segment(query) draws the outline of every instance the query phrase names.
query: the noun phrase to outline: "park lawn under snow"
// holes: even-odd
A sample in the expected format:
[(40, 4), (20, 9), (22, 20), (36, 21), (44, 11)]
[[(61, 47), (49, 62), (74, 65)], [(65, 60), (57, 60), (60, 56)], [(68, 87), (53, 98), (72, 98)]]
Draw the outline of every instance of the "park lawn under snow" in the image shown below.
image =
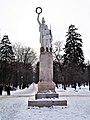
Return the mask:
[(73, 88), (67, 88), (67, 90), (65, 91), (62, 89), (60, 88), (55, 90), (59, 93), (61, 98), (67, 100), (68, 105), (66, 106), (68, 107), (55, 107), (57, 106), (49, 107), (40, 107), (42, 108), (36, 107), (28, 107), (28, 99), (31, 99), (28, 97), (34, 95), (37, 90), (37, 85), (33, 84), (27, 89), (14, 91), (11, 92), (11, 96), (6, 96), (6, 94), (4, 91), (2, 96), (0, 96), (0, 120), (90, 120), (90, 92), (88, 91), (88, 87), (82, 87), (81, 89), (77, 88), (76, 92)]

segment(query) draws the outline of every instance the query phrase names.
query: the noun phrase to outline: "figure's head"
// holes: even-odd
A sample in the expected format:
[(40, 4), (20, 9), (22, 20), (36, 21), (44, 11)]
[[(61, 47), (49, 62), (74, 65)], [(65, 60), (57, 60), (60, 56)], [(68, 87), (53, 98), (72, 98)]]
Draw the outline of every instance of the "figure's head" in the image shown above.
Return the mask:
[(43, 16), (42, 18), (42, 24), (46, 23), (45, 22), (45, 20)]

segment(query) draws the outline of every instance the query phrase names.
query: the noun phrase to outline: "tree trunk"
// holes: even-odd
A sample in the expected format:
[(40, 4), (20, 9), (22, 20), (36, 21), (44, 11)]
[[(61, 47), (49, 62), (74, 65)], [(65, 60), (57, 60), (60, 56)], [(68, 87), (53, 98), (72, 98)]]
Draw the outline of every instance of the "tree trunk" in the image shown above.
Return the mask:
[(89, 92), (90, 90), (90, 80), (89, 82)]
[(64, 86), (63, 84), (64, 88), (64, 90), (66, 90), (66, 86), (64, 82)]

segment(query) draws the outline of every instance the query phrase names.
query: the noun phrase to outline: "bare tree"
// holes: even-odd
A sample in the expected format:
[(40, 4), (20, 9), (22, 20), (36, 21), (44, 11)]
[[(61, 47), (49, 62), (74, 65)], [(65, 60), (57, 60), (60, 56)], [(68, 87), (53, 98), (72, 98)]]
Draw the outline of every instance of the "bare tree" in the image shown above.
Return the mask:
[(21, 86), (21, 85), (25, 86), (32, 83), (33, 81), (33, 67), (35, 63), (37, 60), (37, 54), (36, 53), (32, 48), (24, 46), (20, 43), (15, 43), (17, 44), (13, 45), (13, 49), (15, 54), (16, 62), (15, 66), (16, 70), (14, 71), (17, 73), (15, 73), (17, 76), (17, 81), (18, 79), (17, 83)]
[(35, 51), (31, 48), (30, 47), (26, 47), (19, 43), (15, 43), (17, 44), (13, 45), (13, 47), (16, 59), (18, 62), (23, 62), (25, 64), (31, 63), (32, 66), (37, 60), (37, 55)]
[(37, 57), (35, 51), (29, 47), (25, 47), (24, 50), (23, 56), (23, 60), (25, 64), (27, 63), (31, 63), (32, 66), (37, 60)]
[(66, 89), (64, 82), (65, 84), (64, 75), (63, 61), (62, 52), (61, 54), (62, 50), (62, 43), (64, 42), (60, 41), (56, 41), (53, 46), (53, 51), (54, 63), (54, 67), (53, 65), (54, 69), (54, 79), (57, 86), (57, 83), (62, 83), (64, 85), (64, 89)]
[(13, 50), (15, 55), (16, 61), (21, 62), (22, 62), (23, 49), (23, 48), (22, 44), (18, 42), (19, 43), (15, 43), (13, 46)]
[(62, 57), (61, 53), (62, 49), (62, 43), (64, 42), (60, 41), (56, 41), (53, 46), (53, 53), (54, 61), (58, 62), (60, 71), (62, 71), (61, 64), (63, 60)]

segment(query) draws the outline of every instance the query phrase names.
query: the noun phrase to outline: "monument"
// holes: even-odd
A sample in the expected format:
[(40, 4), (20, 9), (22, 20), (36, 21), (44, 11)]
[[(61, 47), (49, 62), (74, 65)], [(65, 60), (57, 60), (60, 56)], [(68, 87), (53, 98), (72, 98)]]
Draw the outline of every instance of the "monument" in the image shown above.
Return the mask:
[[(43, 16), (42, 21), (42, 23), (40, 22), (39, 17), (41, 12), (42, 12), (42, 8), (38, 7), (37, 9), (36, 7), (36, 13), (38, 14), (37, 19), (39, 25), (40, 39), (41, 46), (40, 51), (40, 57), (39, 62), (40, 60), (39, 71), (39, 76), (38, 91), (40, 93), (55, 92), (55, 83), (53, 81), (53, 63), (52, 48), (52, 36), (51, 29), (49, 30), (47, 25), (45, 24), (45, 20)], [(39, 10), (40, 12), (38, 12), (38, 8)]]
[[(53, 106), (51, 105), (65, 106), (67, 105), (67, 101), (66, 100), (62, 101), (59, 100), (59, 96), (55, 91), (55, 83), (53, 81), (53, 62), (52, 47), (52, 39), (53, 41), (51, 29), (48, 29), (48, 27), (45, 23), (45, 20), (43, 16), (42, 21), (41, 23), (39, 19), (41, 12), (42, 14), (42, 9), (41, 7), (37, 7), (36, 10), (37, 16), (38, 14), (37, 19), (37, 21), (39, 25), (40, 39), (40, 45), (41, 43), (40, 51), (39, 66), (39, 76), (38, 91), (36, 95), (35, 93), (35, 100), (33, 101), (28, 101), (28, 106), (40, 106), (38, 107), (45, 106)], [(56, 102), (55, 98), (57, 98), (58, 99)], [(40, 100), (43, 99), (45, 100)], [(54, 100), (51, 100), (52, 99)]]

